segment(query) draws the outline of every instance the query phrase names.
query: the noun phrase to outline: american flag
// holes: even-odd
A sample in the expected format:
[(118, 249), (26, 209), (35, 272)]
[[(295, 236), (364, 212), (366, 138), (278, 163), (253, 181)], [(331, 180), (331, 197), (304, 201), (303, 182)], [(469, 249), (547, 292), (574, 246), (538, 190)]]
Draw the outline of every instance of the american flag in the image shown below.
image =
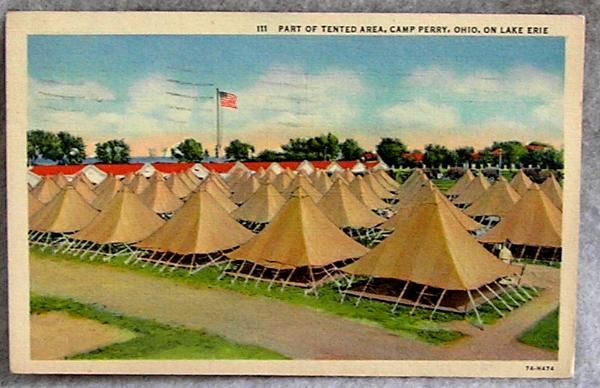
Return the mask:
[(220, 106), (230, 108), (237, 109), (237, 96), (234, 94), (226, 92), (221, 92), (220, 90), (219, 94)]

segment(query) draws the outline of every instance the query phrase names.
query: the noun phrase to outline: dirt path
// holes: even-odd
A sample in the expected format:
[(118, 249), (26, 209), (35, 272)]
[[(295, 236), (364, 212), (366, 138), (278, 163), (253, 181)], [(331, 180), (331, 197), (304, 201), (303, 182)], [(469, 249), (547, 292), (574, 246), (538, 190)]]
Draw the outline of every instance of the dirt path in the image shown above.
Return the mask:
[[(473, 336), (446, 346), (434, 346), (419, 341), (397, 336), (377, 327), (267, 298), (247, 296), (221, 289), (198, 289), (176, 283), (167, 279), (155, 278), (112, 267), (91, 266), (84, 263), (62, 262), (31, 258), (31, 290), (39, 294), (74, 298), (81, 302), (102, 304), (109, 310), (128, 315), (152, 319), (169, 324), (182, 325), (216, 334), (236, 342), (261, 346), (295, 359), (519, 359), (552, 359), (555, 354), (517, 343), (515, 337), (554, 308), (558, 287), (547, 287), (542, 295), (483, 331), (462, 323), (456, 328)], [(558, 273), (537, 273), (544, 283)]]

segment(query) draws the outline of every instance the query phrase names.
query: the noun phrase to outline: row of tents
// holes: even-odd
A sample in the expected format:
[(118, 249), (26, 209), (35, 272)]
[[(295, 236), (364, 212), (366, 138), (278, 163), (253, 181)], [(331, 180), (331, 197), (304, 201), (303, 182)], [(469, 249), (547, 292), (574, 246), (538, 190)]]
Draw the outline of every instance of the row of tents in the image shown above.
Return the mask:
[[(535, 259), (560, 257), (560, 210), (546, 193), (551, 184), (535, 185), (521, 172), (509, 183), (502, 177), (491, 186), (480, 176), (467, 172), (445, 195), (418, 169), (401, 186), (382, 170), (361, 176), (347, 171), (330, 174), (318, 170), (310, 175), (287, 170), (277, 174), (263, 170), (253, 174), (241, 172), (224, 177), (214, 173), (201, 180), (187, 172), (169, 175), (155, 174), (149, 179), (135, 173), (118, 179), (112, 175), (96, 186), (79, 174), (71, 182), (59, 175), (45, 178), (29, 192), (31, 242), (59, 251), (109, 258), (116, 255), (128, 255), (128, 261), (169, 268), (188, 268), (192, 273), (210, 265), (222, 263), (223, 274), (235, 279), (267, 281), (270, 285), (306, 287), (307, 292), (318, 293), (318, 286), (333, 281), (344, 294), (383, 300), (394, 304), (394, 309), (400, 304), (450, 311), (467, 312), (482, 304), (497, 298), (508, 307), (531, 296), (519, 285), (523, 267), (503, 262), (491, 253), (502, 243), (509, 249), (534, 250)], [(500, 221), (488, 231), (476, 217), (497, 217)], [(358, 242), (366, 238), (376, 247), (370, 249)], [(562, 196), (557, 182), (554, 188)]]

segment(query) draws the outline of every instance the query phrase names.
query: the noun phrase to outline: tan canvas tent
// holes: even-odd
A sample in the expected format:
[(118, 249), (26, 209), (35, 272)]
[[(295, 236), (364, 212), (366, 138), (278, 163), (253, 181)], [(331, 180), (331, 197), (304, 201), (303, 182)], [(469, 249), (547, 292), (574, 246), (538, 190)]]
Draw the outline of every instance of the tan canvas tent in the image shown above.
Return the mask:
[(314, 187), (322, 194), (324, 194), (328, 192), (332, 185), (331, 179), (329, 177), (323, 170), (318, 170), (312, 175), (312, 179)]
[(192, 188), (188, 186), (188, 185), (182, 177), (184, 174), (173, 173), (167, 178), (166, 183), (167, 187), (171, 190), (171, 192), (181, 199), (185, 198), (192, 192)]
[(46, 204), (52, 200), (61, 190), (61, 189), (54, 181), (50, 176), (43, 176), (40, 182), (33, 188), (31, 192), (34, 197), (44, 204)]
[(148, 237), (135, 245), (139, 248), (146, 250), (150, 253), (142, 260), (155, 263), (155, 265), (164, 264), (170, 266), (187, 268), (192, 271), (200, 269), (206, 264), (212, 264), (221, 258), (223, 253), (242, 244), (252, 238), (253, 234), (233, 219), (204, 188), (200, 188), (197, 192), (192, 195), (178, 212), (158, 230)]
[(219, 205), (229, 213), (233, 212), (238, 206), (228, 198), (226, 194), (214, 180), (210, 179), (206, 179), (198, 186), (198, 190), (202, 190), (206, 191), (211, 194), (211, 195)]
[(93, 190), (95, 187), (94, 183), (89, 179), (83, 171), (80, 171), (75, 177), (73, 181), (73, 184), (77, 183), (79, 181), (83, 182), (89, 188)]
[(472, 180), (462, 193), (453, 200), (453, 203), (460, 208), (468, 207), (469, 206), (478, 199), (489, 189), (490, 185), (487, 179), (481, 174)]
[(510, 211), (516, 202), (520, 199), (520, 195), (511, 187), (504, 177), (500, 176), (496, 182), (480, 197), (470, 206), (463, 212), (468, 215), (475, 218), (480, 218), (492, 216), (503, 217)]
[(426, 181), (420, 184), (420, 187), (415, 186), (413, 195), (410, 200), (406, 200), (400, 203), (395, 215), (382, 224), (382, 228), (389, 230), (394, 230), (400, 224), (405, 222), (413, 207), (421, 202), (430, 200), (433, 197), (440, 202), (441, 206), (445, 206), (463, 228), (470, 232), (474, 232), (484, 227), (463, 213), (447, 199), (431, 181)]
[(241, 204), (246, 202), (259, 188), (261, 184), (257, 178), (253, 175), (239, 184), (231, 198), (232, 201), (237, 204)]
[(531, 186), (532, 182), (529, 177), (525, 174), (523, 170), (519, 170), (513, 178), (510, 183), (513, 188), (519, 195), (523, 196)]
[(136, 194), (140, 194), (146, 190), (150, 184), (147, 178), (141, 174), (137, 174), (129, 185), (130, 189)]
[(28, 195), (28, 217), (31, 218), (33, 214), (34, 214), (41, 209), (44, 205), (43, 203), (33, 196), (31, 192), (29, 190)]
[(349, 259), (358, 257), (366, 253), (367, 249), (353, 240), (341, 231), (322, 213), (306, 191), (299, 187), (269, 225), (259, 234), (236, 250), (226, 255), (233, 261), (242, 261), (234, 275), (236, 277), (242, 276), (255, 279), (307, 287), (314, 289), (321, 283), (331, 278), (337, 264)]
[(461, 176), (458, 180), (445, 194), (451, 199), (455, 198), (463, 193), (471, 182), (475, 179), (475, 177), (470, 169), (466, 169), (465, 173)]
[(163, 179), (156, 173), (150, 177), (149, 186), (139, 196), (142, 201), (145, 205), (156, 213), (161, 214), (169, 214), (174, 212), (182, 206), (183, 202), (174, 194), (170, 190)]
[(372, 173), (381, 181), (379, 182), (384, 182), (392, 189), (397, 189), (401, 186), (400, 183), (395, 180), (391, 177), (383, 170), (377, 170)]
[(192, 190), (196, 190), (197, 187), (200, 183), (198, 176), (195, 175), (191, 168), (184, 171), (186, 172), (181, 173), (182, 177), (186, 182), (188, 185)]
[(119, 190), (123, 187), (123, 184), (117, 179), (112, 175), (109, 175), (95, 191), (96, 197), (91, 204), (95, 209), (102, 210), (107, 206), (114, 197)]
[(548, 197), (559, 210), (562, 210), (562, 204), (563, 200), (562, 189), (560, 185), (552, 173), (540, 186), (541, 189)]
[(401, 304), (458, 312), (466, 312), (478, 306), (477, 299), (487, 301), (495, 296), (500, 287), (499, 280), (521, 273), (521, 268), (505, 264), (487, 251), (463, 228), (445, 204), (442, 196), (430, 189), (428, 196), (413, 207), (404, 222), (399, 224), (392, 235), (355, 262), (343, 268), (344, 272), (352, 275), (370, 277), (368, 282), (346, 292), (352, 295)]
[(265, 224), (270, 222), (284, 205), (286, 200), (272, 184), (260, 184), (260, 186), (242, 206), (232, 212), (232, 216), (241, 222), (246, 227), (254, 231), (261, 231)]
[(53, 238), (52, 234), (58, 234), (62, 235), (75, 232), (81, 229), (91, 222), (98, 213), (69, 183), (47, 204), (33, 215), (29, 221), (29, 230), (33, 232), (30, 235), (31, 242), (40, 243), (44, 245), (52, 243)]
[(560, 259), (562, 241), (561, 230), (562, 213), (552, 202), (540, 188), (537, 184), (533, 184), (530, 188), (498, 224), (487, 233), (478, 239), (482, 242), (489, 244), (507, 244), (515, 257), (520, 258), (524, 257), (538, 259)]
[[(285, 169), (287, 170), (283, 172), (279, 174), (278, 174), (273, 184), (277, 190), (281, 193), (285, 192), (287, 190), (293, 179), (287, 172), (288, 171), (292, 172), (288, 169)], [(293, 177), (293, 172), (292, 175)]]
[(425, 173), (420, 169), (415, 169), (407, 179), (401, 186), (397, 191), (397, 197), (399, 201), (393, 208), (395, 210), (404, 203), (412, 201), (414, 198), (415, 193), (419, 190), (422, 185), (428, 183), (429, 179)]
[(163, 225), (164, 221), (143, 203), (135, 193), (124, 185), (106, 207), (88, 225), (71, 236), (74, 241), (67, 247), (65, 251), (79, 252), (84, 254), (93, 250), (95, 254), (103, 252), (113, 255), (124, 253), (132, 254), (136, 253), (124, 244), (132, 244), (147, 237)]
[(84, 180), (75, 178), (71, 183), (74, 188), (84, 197), (88, 203), (92, 204), (96, 197), (97, 196), (95, 192), (86, 184)]
[(342, 174), (343, 178), (349, 183), (351, 183), (355, 178), (355, 176), (353, 172), (346, 168)]
[(311, 197), (314, 202), (317, 202), (321, 199), (322, 195), (313, 185), (310, 180), (305, 173), (302, 172), (297, 174), (293, 181), (289, 185), (287, 190), (282, 194), (285, 198), (289, 198), (293, 192), (295, 192), (299, 187)]
[(62, 172), (61, 172), (57, 174), (53, 177), (53, 178), (55, 182), (60, 188), (64, 188), (69, 182), (66, 178)]
[(208, 176), (207, 176), (205, 180), (210, 180), (214, 181), (219, 188), (224, 192), (228, 199), (229, 198), (230, 198), (232, 194), (231, 190), (229, 186), (225, 181), (220, 174), (213, 171), (212, 170)]
[(135, 173), (131, 172), (130, 172), (126, 174), (121, 181), (124, 185), (128, 185), (132, 182), (136, 175)]
[(264, 176), (260, 179), (260, 183), (272, 184), (275, 180), (277, 176), (277, 175), (273, 170), (269, 169), (270, 170), (267, 170)]
[(385, 219), (375, 214), (354, 196), (342, 179), (338, 179), (329, 190), (317, 204), (319, 208), (334, 224), (340, 228), (361, 229), (371, 229), (384, 222)]
[(396, 196), (389, 191), (379, 183), (379, 182), (372, 173), (369, 173), (364, 176), (364, 180), (378, 197), (383, 200), (388, 201), (396, 199)]
[(390, 208), (391, 205), (386, 203), (377, 196), (370, 187), (367, 182), (365, 182), (362, 176), (356, 176), (354, 180), (349, 184), (349, 188), (352, 193), (364, 204), (371, 210), (385, 209)]

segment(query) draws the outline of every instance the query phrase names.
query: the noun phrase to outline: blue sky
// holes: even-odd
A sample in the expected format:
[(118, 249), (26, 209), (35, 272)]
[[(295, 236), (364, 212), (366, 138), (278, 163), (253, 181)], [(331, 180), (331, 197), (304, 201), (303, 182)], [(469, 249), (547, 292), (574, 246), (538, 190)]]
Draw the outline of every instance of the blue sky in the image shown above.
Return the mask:
[(124, 137), (138, 156), (146, 155), (151, 147), (159, 153), (186, 137), (196, 137), (211, 151), (214, 145), (215, 101), (205, 98), (214, 96), (214, 87), (237, 94), (239, 110), (222, 110), (225, 143), (234, 138), (251, 142), (259, 148), (277, 148), (291, 137), (310, 136), (331, 130), (342, 138), (355, 137), (368, 148), (374, 146), (381, 136), (399, 137), (412, 147), (420, 148), (433, 141), (453, 147), (468, 144), (483, 146), (496, 139), (542, 140), (560, 146), (562, 142), (562, 113), (564, 58), (564, 42), (562, 38), (543, 37), (303, 36), (31, 36), (28, 41), (30, 127), (52, 130), (68, 129), (92, 143), (115, 137)]

